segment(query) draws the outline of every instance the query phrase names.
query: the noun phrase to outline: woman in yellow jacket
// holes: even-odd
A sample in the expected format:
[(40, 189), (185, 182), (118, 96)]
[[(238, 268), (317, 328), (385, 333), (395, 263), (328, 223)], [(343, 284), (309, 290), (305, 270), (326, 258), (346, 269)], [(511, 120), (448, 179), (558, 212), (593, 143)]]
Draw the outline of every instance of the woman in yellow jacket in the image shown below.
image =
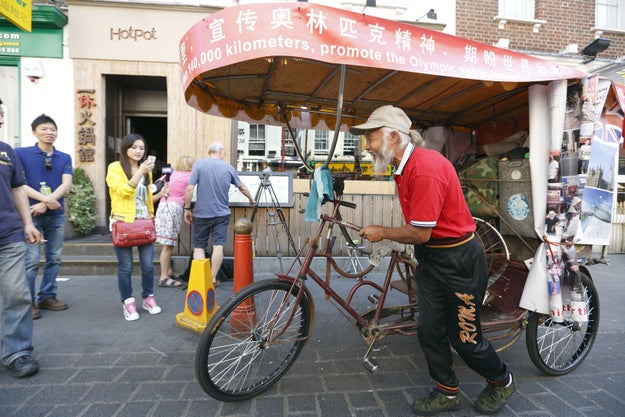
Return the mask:
[[(120, 149), (120, 160), (112, 163), (108, 167), (106, 178), (111, 201), (111, 213), (110, 224), (117, 221), (134, 222), (135, 218), (154, 218), (154, 201), (158, 201), (162, 193), (168, 193), (165, 187), (157, 194), (153, 196), (149, 186), (151, 182), (151, 174), (154, 167), (154, 161), (146, 160), (147, 148), (145, 139), (137, 134), (129, 134), (122, 139)], [(124, 318), (129, 321), (137, 320), (139, 316), (137, 311), (135, 299), (132, 294), (131, 276), (133, 267), (133, 260), (132, 247), (114, 247), (118, 261), (118, 284), (122, 302)], [(152, 314), (157, 314), (162, 311), (154, 299), (154, 243), (136, 247), (139, 253), (141, 274), (143, 309)]]

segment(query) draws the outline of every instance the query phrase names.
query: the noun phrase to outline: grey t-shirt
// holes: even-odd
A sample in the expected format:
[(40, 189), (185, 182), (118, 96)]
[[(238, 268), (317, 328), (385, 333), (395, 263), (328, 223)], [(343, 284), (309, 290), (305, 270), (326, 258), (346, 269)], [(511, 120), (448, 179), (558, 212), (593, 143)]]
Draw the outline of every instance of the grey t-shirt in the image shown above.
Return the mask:
[(231, 214), (228, 203), (229, 199), (229, 192), (231, 184), (238, 188), (242, 185), (241, 181), (235, 169), (223, 160), (215, 158), (206, 158), (198, 161), (194, 164), (189, 181), (189, 185), (197, 185), (197, 197), (193, 214), (194, 217), (205, 218), (212, 218)]

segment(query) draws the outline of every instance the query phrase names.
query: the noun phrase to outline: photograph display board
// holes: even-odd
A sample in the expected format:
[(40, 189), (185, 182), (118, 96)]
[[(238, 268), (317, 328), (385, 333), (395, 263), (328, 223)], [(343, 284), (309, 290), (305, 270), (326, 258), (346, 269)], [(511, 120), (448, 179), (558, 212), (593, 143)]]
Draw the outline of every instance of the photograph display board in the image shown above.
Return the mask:
[[(293, 190), (293, 173), (289, 172), (238, 172), (240, 179), (248, 188), (252, 196), (256, 198), (259, 187), (263, 188), (257, 205), (260, 207), (272, 207), (275, 203), (281, 207), (294, 207)], [(235, 187), (231, 186), (229, 197), (229, 203), (230, 207), (249, 207), (249, 200)], [(273, 201), (272, 190), (275, 195), (276, 202)]]

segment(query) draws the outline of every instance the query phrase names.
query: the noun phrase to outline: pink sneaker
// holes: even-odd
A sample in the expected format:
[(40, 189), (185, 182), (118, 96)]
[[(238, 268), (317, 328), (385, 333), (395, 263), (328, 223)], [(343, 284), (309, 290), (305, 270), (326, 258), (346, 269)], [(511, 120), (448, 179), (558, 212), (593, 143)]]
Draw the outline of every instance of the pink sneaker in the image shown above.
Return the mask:
[(128, 299), (124, 300), (123, 307), (123, 312), (125, 320), (130, 321), (134, 321), (139, 319), (139, 314), (137, 313), (136, 306), (135, 298), (133, 297), (129, 297)]
[(157, 304), (155, 300), (154, 295), (150, 295), (143, 300), (143, 309), (149, 312), (149, 314), (156, 315), (154, 314), (158, 314), (162, 311), (161, 309)]

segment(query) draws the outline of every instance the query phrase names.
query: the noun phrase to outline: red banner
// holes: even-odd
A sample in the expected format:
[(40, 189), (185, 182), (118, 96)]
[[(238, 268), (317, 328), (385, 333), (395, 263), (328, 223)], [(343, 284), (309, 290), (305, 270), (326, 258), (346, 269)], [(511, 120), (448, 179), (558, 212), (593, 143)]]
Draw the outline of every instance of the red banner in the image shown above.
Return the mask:
[(196, 24), (185, 34), (180, 43), (180, 60), (183, 70), (183, 82), (185, 90), (193, 79), (203, 72), (256, 58), (286, 56), (340, 64), (356, 65), (459, 78), (507, 82), (525, 82), (575, 78), (582, 78), (585, 74), (570, 67), (562, 66), (530, 56), (415, 26), (316, 4), (300, 3), (270, 3), (229, 7), (206, 17)]

